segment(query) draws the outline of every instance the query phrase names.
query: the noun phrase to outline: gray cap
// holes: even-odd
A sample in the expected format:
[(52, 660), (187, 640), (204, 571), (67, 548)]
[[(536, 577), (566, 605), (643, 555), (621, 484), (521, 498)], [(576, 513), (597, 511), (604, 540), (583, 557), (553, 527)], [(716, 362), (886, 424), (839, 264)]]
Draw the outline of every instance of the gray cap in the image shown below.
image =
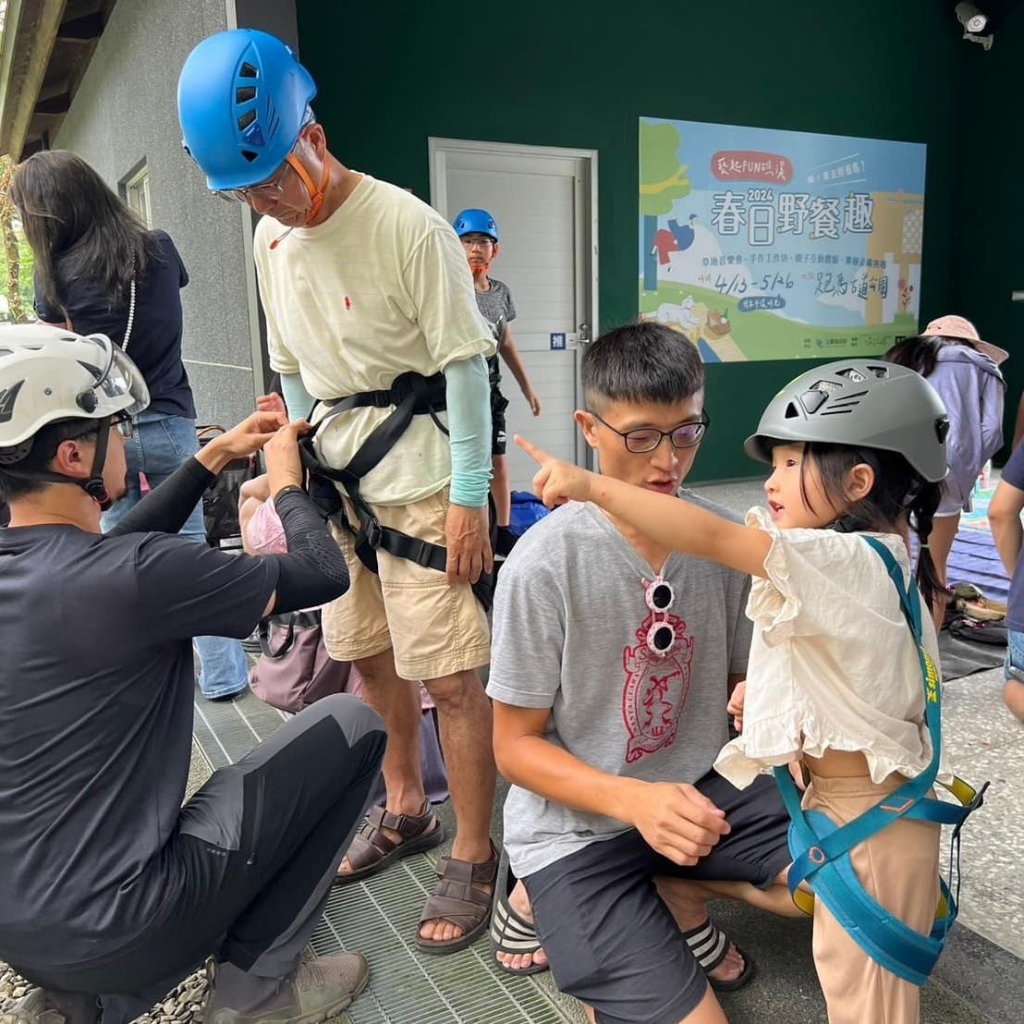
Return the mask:
[(848, 359), (819, 366), (797, 377), (779, 392), (763, 413), (756, 433), (747, 439), (743, 449), (754, 459), (771, 463), (769, 440), (794, 443), (820, 442), (899, 452), (927, 482), (940, 482), (948, 472), (945, 441), (950, 424), (942, 399), (927, 381), (914, 370), (878, 359)]

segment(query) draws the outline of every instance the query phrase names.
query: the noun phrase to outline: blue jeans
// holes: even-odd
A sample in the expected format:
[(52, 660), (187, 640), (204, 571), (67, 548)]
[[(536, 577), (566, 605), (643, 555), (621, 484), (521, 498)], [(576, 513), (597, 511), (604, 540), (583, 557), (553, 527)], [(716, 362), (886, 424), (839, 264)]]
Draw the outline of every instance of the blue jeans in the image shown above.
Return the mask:
[[(158, 486), (199, 449), (194, 420), (145, 411), (136, 418), (134, 436), (126, 445), (128, 472), (126, 495), (102, 516), (102, 528), (106, 533), (142, 498), (139, 475), (144, 472), (151, 488)], [(206, 698), (228, 697), (245, 689), (248, 684), (248, 660), (238, 641), (230, 638), (204, 636), (193, 639), (201, 665), (199, 687)], [(206, 541), (201, 502), (195, 508), (179, 533), (202, 544)]]
[(1006, 681), (1013, 680), (1024, 684), (1024, 632), (1007, 630), (1007, 652), (1004, 667)]

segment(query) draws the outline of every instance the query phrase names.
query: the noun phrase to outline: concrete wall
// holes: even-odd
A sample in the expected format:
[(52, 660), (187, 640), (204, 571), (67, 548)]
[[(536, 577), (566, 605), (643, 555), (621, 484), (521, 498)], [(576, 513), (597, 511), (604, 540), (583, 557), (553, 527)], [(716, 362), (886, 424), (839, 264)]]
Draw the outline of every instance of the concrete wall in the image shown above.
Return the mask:
[(234, 423), (252, 410), (254, 394), (263, 387), (262, 366), (253, 378), (253, 333), (256, 321), (250, 317), (251, 272), (245, 242), (252, 225), (247, 208), (209, 195), (202, 174), (182, 149), (176, 110), (176, 89), (179, 72), (189, 52), (203, 37), (229, 27), (226, 0), (118, 0), (91, 64), (53, 146), (73, 150), (91, 163), (113, 188), (144, 159), (149, 169), (153, 225), (170, 233), (191, 275), (190, 285), (182, 291), (185, 320), (184, 355), (201, 422)]

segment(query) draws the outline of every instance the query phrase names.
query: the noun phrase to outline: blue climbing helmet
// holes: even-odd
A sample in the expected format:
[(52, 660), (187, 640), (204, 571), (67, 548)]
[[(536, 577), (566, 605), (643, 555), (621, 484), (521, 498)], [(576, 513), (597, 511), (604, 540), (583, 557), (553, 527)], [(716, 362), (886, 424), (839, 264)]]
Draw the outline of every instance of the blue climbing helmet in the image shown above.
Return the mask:
[(206, 175), (208, 187), (214, 192), (242, 188), (268, 180), (285, 162), (310, 118), (309, 104), (318, 92), (312, 78), (284, 42), (264, 32), (247, 28), (220, 32), (205, 39), (195, 47), (184, 64), (178, 83), (178, 110), (184, 147)]
[(474, 233), (480, 233), (488, 235), (497, 243), (499, 239), (498, 227), (492, 215), (484, 209), (473, 208), (463, 210), (454, 220), (453, 227), (459, 237)]

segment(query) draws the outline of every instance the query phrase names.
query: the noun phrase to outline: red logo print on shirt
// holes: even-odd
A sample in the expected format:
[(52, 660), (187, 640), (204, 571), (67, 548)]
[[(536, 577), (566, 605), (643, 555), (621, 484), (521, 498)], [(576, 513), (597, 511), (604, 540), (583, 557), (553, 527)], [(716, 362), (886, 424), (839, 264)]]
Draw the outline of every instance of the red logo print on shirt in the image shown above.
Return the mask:
[[(629, 735), (626, 756), (626, 763), (633, 763), (645, 756), (670, 747), (676, 739), (680, 715), (686, 701), (690, 687), (694, 639), (687, 635), (685, 622), (673, 615), (652, 615), (647, 616), (636, 633), (637, 645), (624, 647), (623, 666), (627, 676), (623, 692), (623, 716)], [(676, 644), (667, 656), (660, 656), (651, 651), (647, 643), (647, 635), (656, 618), (669, 624), (675, 632)]]

